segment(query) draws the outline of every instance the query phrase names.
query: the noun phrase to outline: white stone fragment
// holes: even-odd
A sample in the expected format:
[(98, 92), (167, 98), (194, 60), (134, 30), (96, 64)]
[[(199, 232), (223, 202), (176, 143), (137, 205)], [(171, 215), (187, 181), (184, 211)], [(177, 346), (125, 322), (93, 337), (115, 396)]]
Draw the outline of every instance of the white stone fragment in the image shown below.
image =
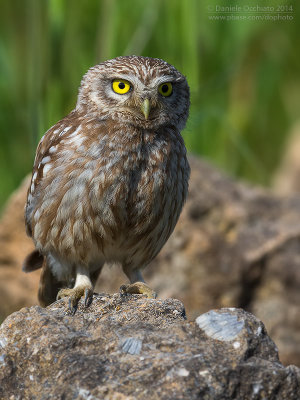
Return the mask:
[(204, 376), (210, 375), (210, 371), (208, 370), (202, 370), (204, 371), (199, 371), (199, 375)]
[(258, 384), (254, 384), (253, 387), (253, 394), (255, 395), (259, 394), (259, 393), (263, 388), (263, 386), (261, 384), (257, 383)]
[(133, 355), (137, 355), (140, 353), (142, 346), (142, 341), (139, 339), (134, 338), (132, 337), (128, 337), (130, 338), (126, 338), (121, 342), (121, 346), (120, 346), (123, 352), (126, 353)]
[(91, 397), (91, 395), (89, 391), (85, 389), (81, 388), (79, 388), (78, 394), (81, 399), (83, 399), (90, 400), (94, 398), (94, 396)]
[(260, 326), (258, 327), (256, 332), (257, 336), (260, 336), (262, 332), (262, 327)]
[(242, 330), (244, 326), (244, 320), (239, 321), (236, 315), (232, 315), (231, 313), (223, 312), (217, 312), (213, 310), (199, 316), (196, 320), (197, 325), (211, 338), (223, 341), (230, 341), (235, 339), (239, 334)]
[(189, 376), (190, 372), (185, 368), (180, 368), (176, 370), (176, 374), (181, 377), (185, 377)]
[(0, 338), (0, 347), (3, 348), (7, 345), (8, 342), (6, 338), (5, 337), (1, 337), (3, 338)]

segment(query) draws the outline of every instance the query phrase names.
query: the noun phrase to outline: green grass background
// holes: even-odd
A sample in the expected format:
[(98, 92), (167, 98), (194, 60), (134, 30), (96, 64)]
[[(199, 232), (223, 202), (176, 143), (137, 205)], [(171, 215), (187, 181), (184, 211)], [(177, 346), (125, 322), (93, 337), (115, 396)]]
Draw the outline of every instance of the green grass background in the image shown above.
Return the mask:
[[(121, 55), (136, 54), (162, 58), (173, 64), (187, 76), (190, 85), (192, 102), (189, 122), (184, 132), (184, 136), (188, 150), (208, 158), (234, 176), (267, 186), (279, 161), (290, 130), (299, 117), (300, 106), (300, 56), (299, 3), (294, 0), (137, 0), (0, 0), (0, 208), (4, 203), (8, 195), (31, 169), (38, 140), (49, 127), (68, 113), (75, 105), (78, 87), (82, 76), (88, 68), (101, 61)], [(263, 6), (292, 5), (293, 21), (213, 21), (209, 19), (208, 6), (253, 5)]]

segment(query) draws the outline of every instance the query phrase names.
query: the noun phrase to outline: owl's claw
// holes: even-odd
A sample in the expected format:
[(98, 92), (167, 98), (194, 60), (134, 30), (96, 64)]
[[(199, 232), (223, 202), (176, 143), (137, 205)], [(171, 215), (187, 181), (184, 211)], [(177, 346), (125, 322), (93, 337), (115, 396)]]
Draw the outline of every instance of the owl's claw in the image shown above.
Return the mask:
[(154, 298), (154, 300), (157, 296), (156, 292), (154, 291), (147, 285), (143, 282), (136, 282), (132, 284), (122, 285), (120, 288), (120, 293), (121, 295), (128, 294), (144, 294), (149, 298)]
[(74, 303), (72, 297), (69, 297), (69, 311), (71, 315), (75, 315), (76, 312), (78, 307), (78, 300), (77, 303)]
[(92, 288), (86, 288), (85, 291), (84, 303), (85, 307), (89, 307), (91, 305), (93, 297), (93, 292)]
[(84, 303), (85, 307), (87, 307), (91, 304), (93, 296), (93, 288), (89, 286), (79, 286), (72, 289), (68, 289), (68, 288), (60, 290), (57, 295), (57, 300), (58, 300), (64, 297), (69, 297), (69, 310), (72, 316), (76, 313), (78, 307), (78, 303), (80, 299), (80, 298), (84, 296)]

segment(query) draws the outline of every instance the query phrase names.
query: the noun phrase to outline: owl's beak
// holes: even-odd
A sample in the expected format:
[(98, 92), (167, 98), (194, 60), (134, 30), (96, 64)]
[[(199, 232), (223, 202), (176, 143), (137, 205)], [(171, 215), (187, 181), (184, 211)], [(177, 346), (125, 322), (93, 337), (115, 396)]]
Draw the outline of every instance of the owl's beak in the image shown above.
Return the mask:
[(141, 105), (141, 110), (144, 115), (146, 120), (148, 120), (149, 115), (150, 111), (151, 108), (149, 99), (147, 98), (146, 98)]

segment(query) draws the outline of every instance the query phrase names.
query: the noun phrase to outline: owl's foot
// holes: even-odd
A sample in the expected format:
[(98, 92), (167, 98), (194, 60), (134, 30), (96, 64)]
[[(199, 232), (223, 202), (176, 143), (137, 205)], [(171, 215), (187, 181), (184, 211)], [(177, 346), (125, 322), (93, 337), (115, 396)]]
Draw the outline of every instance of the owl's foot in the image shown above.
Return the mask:
[(143, 282), (136, 282), (134, 283), (120, 286), (120, 293), (123, 294), (144, 294), (149, 298), (156, 298), (157, 296), (156, 292), (154, 291), (147, 285)]
[(76, 313), (78, 305), (79, 300), (84, 296), (84, 303), (85, 307), (87, 307), (91, 304), (93, 296), (93, 288), (90, 286), (78, 286), (71, 289), (67, 288), (63, 289), (60, 290), (57, 295), (57, 300), (58, 300), (64, 297), (69, 297), (69, 310), (72, 315)]

